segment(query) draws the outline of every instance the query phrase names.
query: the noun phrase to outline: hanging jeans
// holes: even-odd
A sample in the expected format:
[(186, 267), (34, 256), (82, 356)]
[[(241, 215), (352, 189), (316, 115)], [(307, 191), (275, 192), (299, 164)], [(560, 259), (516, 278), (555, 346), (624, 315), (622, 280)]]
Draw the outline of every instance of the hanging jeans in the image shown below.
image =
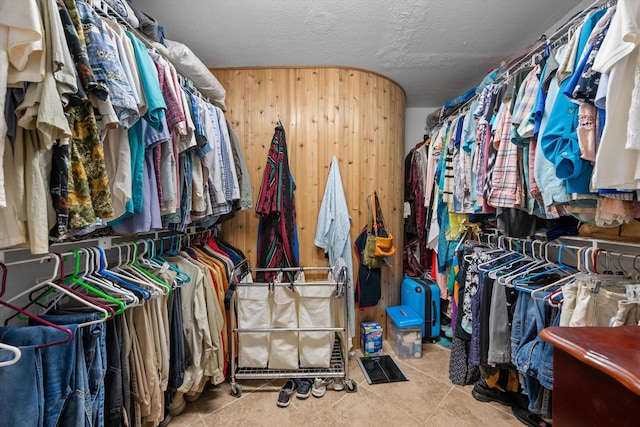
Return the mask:
[[(78, 388), (73, 397), (74, 404), (66, 403), (59, 425), (73, 427), (77, 425), (74, 421), (80, 419), (85, 412), (91, 421), (91, 427), (104, 427), (105, 376), (107, 367), (106, 338), (106, 324), (102, 322), (78, 329), (75, 337), (82, 342), (78, 344), (75, 361), (76, 384)], [(96, 320), (100, 318), (100, 314), (96, 313), (85, 314), (56, 312), (51, 315), (42, 316), (42, 318), (56, 324), (67, 326)], [(81, 379), (86, 382), (86, 386), (78, 384)], [(84, 404), (80, 404), (80, 400), (84, 400)], [(89, 392), (85, 395), (84, 390)]]
[(551, 324), (553, 319), (556, 325), (559, 321), (559, 316), (544, 301), (532, 299), (528, 293), (520, 292), (516, 305), (516, 310), (513, 321), (511, 338), (512, 342), (512, 362), (523, 375), (523, 389), (529, 400), (529, 410), (534, 413), (540, 414), (540, 409), (536, 407), (536, 402), (542, 391), (540, 377), (545, 385), (552, 385), (553, 365), (552, 352), (539, 335), (540, 331)]
[[(3, 424), (14, 426), (36, 427), (43, 425), (44, 409), (44, 404), (41, 352), (33, 346), (20, 346), (21, 357), (16, 363), (0, 368), (0, 401), (4, 402), (1, 416)], [(13, 359), (14, 355), (9, 351), (0, 349), (0, 362)], [(0, 341), (7, 344), (12, 334), (6, 335), (0, 327)], [(53, 331), (60, 333), (51, 327)]]
[(16, 403), (4, 406), (0, 418), (4, 426), (53, 427), (60, 421), (65, 405), (73, 404), (74, 398), (88, 394), (86, 379), (76, 372), (76, 355), (78, 347), (83, 345), (78, 337), (76, 324), (67, 327), (73, 334), (73, 338), (70, 342), (40, 349), (35, 348), (43, 344), (65, 340), (66, 336), (64, 332), (48, 326), (8, 327), (0, 327), (0, 342), (19, 347), (22, 354), (21, 359), (15, 364), (0, 368), (0, 401)]

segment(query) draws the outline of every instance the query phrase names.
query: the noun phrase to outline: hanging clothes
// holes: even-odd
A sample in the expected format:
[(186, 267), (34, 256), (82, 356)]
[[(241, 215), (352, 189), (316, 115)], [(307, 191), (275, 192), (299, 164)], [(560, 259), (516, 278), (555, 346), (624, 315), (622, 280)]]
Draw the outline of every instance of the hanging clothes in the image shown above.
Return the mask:
[(355, 317), (353, 283), (353, 266), (351, 254), (351, 239), (350, 235), (351, 219), (348, 209), (337, 158), (333, 156), (323, 198), (321, 204), (314, 241), (315, 245), (324, 249), (329, 258), (329, 265), (334, 266), (338, 258), (343, 258), (349, 273), (349, 279), (347, 289), (349, 325), (351, 336), (355, 336)]
[[(298, 243), (294, 194), (295, 186), (289, 167), (285, 135), (285, 130), (280, 122), (276, 127), (270, 147), (256, 206), (256, 211), (260, 216), (257, 247), (257, 261), (258, 267), (265, 268), (293, 267), (299, 266)], [(275, 273), (266, 273), (264, 278), (259, 278), (260, 281), (269, 281), (275, 277)]]

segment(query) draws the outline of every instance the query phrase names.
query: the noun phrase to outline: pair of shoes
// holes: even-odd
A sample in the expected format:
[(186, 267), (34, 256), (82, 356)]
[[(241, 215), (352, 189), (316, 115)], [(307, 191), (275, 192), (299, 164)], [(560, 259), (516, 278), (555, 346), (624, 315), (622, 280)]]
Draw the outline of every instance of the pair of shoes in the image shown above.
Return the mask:
[(199, 399), (202, 394), (202, 392), (197, 392), (194, 394), (186, 394), (184, 395), (184, 399), (188, 402), (193, 402)]
[(296, 397), (299, 399), (304, 399), (308, 398), (311, 393), (312, 385), (312, 381), (308, 379), (296, 379), (292, 380), (296, 383)]
[(278, 396), (277, 405), (281, 407), (285, 407), (289, 406), (291, 399), (292, 394), (295, 392), (297, 387), (295, 382), (292, 380), (287, 380), (281, 389)]
[(187, 403), (184, 397), (184, 392), (176, 392), (170, 405), (169, 406), (169, 411), (170, 415), (174, 416), (178, 415), (183, 412), (186, 407)]
[(509, 406), (514, 405), (516, 401), (513, 394), (508, 392), (502, 392), (498, 390), (482, 386), (476, 383), (472, 391), (472, 395), (475, 399), (483, 402), (487, 402), (494, 401), (504, 405)]
[(341, 381), (332, 380), (332, 389), (335, 391), (343, 391), (345, 387), (343, 382)]
[(319, 398), (324, 396), (326, 392), (327, 387), (330, 386), (335, 391), (341, 391), (345, 389), (344, 382), (332, 379), (327, 379), (315, 378), (312, 386), (311, 393), (313, 396)]
[(512, 405), (512, 413), (519, 421), (528, 426), (535, 427), (551, 427), (551, 424), (547, 422), (538, 415), (530, 412), (529, 410), (518, 405)]
[(311, 394), (315, 397), (320, 398), (324, 396), (328, 382), (327, 381), (320, 378), (315, 378), (312, 387)]
[(159, 427), (167, 427), (170, 423), (172, 421), (173, 417), (171, 414), (167, 414), (163, 420), (162, 420), (158, 426)]
[(451, 339), (446, 337), (441, 336), (436, 339), (436, 343), (447, 349), (451, 349), (452, 345), (452, 343)]

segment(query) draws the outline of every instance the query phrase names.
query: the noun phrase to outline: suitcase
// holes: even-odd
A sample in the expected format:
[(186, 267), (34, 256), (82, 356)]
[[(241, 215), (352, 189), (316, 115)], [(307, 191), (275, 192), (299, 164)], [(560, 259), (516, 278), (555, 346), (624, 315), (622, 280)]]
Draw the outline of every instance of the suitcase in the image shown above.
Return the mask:
[(423, 319), (422, 332), (423, 340), (428, 340), (440, 336), (440, 290), (437, 284), (431, 283), (421, 278), (405, 276), (401, 288), (401, 305), (407, 305), (413, 308), (416, 313)]

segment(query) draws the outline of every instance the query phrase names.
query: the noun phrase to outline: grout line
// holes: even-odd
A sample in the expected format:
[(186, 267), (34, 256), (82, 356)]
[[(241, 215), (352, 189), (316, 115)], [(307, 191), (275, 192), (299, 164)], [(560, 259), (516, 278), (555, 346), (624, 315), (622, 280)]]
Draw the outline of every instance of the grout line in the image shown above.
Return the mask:
[(440, 378), (438, 378), (434, 376), (429, 373), (422, 370), (401, 360), (397, 359), (401, 362), (400, 363), (423, 374), (437, 381), (442, 384), (443, 384), (448, 386), (453, 385), (449, 382), (444, 381)]
[[(249, 395), (265, 387), (273, 385), (270, 381), (269, 381), (256, 388), (249, 391), (243, 391), (241, 397), (234, 397), (234, 399), (210, 412), (206, 413), (205, 416), (209, 416), (237, 402), (242, 400), (244, 397)], [(200, 414), (200, 411), (197, 412)], [(197, 410), (197, 404), (196, 407)]]
[(515, 418), (512, 411), (511, 410), (507, 411), (506, 409), (503, 409), (507, 407), (504, 405), (499, 404), (493, 405), (487, 402), (487, 404), (493, 408), (511, 417)]
[[(346, 391), (343, 396), (342, 396), (333, 403), (330, 407), (332, 408), (342, 400), (346, 398), (347, 394)], [(360, 392), (360, 390), (359, 388), (356, 392), (356, 393)]]
[(443, 398), (433, 410), (426, 419), (425, 422), (429, 420), (443, 404), (450, 395), (453, 390), (454, 390), (455, 386), (451, 386), (450, 390), (447, 393)]

